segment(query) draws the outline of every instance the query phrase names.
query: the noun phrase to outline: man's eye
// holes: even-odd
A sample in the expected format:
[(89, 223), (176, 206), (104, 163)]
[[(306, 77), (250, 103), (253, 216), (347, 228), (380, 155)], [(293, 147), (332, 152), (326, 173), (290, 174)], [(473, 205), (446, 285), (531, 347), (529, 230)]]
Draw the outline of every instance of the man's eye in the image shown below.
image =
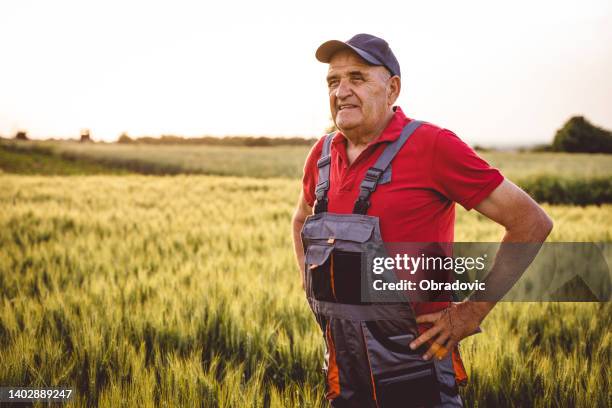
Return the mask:
[(353, 76), (355, 77), (351, 77), (351, 81), (356, 82), (358, 82), (363, 81), (363, 77), (357, 76)]
[(328, 82), (328, 86), (329, 88), (336, 87), (338, 85), (338, 81), (334, 81), (336, 80)]

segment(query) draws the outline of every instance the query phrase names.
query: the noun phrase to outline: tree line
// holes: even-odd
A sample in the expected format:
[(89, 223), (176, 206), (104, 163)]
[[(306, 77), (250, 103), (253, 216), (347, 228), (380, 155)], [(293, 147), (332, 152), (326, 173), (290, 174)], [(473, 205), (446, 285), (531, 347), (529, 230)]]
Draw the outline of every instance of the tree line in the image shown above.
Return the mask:
[[(551, 144), (539, 145), (533, 148), (523, 150), (577, 153), (612, 153), (612, 131), (603, 128), (593, 124), (583, 116), (573, 116), (556, 133)], [(133, 138), (124, 132), (120, 136), (116, 143), (123, 144), (181, 145), (244, 146), (312, 146), (318, 138), (253, 136), (235, 136), (217, 137), (211, 136), (193, 137), (186, 137), (171, 135), (164, 135), (160, 137), (152, 137), (148, 136)], [(14, 139), (24, 141), (29, 139), (25, 131), (19, 131), (15, 134)], [(80, 141), (85, 142), (92, 141), (88, 130), (82, 131)], [(489, 150), (479, 146), (474, 146), (478, 150)], [(330, 125), (328, 132), (334, 130)]]
[(135, 143), (165, 145), (206, 145), (229, 146), (253, 146), (257, 147), (268, 146), (311, 146), (316, 142), (317, 138), (285, 137), (274, 137), (262, 136), (258, 137), (246, 136), (232, 136), (220, 137), (208, 136), (188, 138), (179, 136), (169, 135), (164, 135), (158, 138), (154, 137), (147, 137), (131, 138), (126, 133), (122, 133), (116, 143), (125, 144), (131, 144)]

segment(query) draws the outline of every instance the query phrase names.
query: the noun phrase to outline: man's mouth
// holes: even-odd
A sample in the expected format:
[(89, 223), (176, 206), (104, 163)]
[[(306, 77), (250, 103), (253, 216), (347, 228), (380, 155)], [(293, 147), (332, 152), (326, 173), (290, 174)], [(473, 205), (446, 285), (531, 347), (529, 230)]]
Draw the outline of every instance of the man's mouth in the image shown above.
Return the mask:
[(343, 105), (339, 105), (338, 110), (340, 111), (348, 109), (353, 109), (358, 107), (357, 105), (347, 104), (341, 104)]

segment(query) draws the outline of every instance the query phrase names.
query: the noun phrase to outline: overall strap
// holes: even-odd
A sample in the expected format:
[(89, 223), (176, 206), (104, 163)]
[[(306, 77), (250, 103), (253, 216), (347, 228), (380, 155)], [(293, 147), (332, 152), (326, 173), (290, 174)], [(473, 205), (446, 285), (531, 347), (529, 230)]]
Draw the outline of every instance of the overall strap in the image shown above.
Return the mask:
[(316, 200), (314, 208), (314, 213), (317, 214), (323, 212), (327, 212), (328, 202), (327, 193), (330, 186), (329, 180), (331, 163), (331, 156), (330, 152), (331, 148), (331, 142), (336, 133), (337, 132), (333, 132), (324, 136), (323, 146), (320, 159), (317, 162), (317, 166), (319, 170), (318, 181), (315, 191)]
[(375, 191), (379, 180), (384, 171), (386, 170), (393, 159), (411, 135), (423, 122), (413, 120), (404, 127), (399, 138), (388, 145), (379, 157), (373, 167), (368, 169), (364, 178), (360, 185), (360, 189), (359, 196), (354, 205), (353, 213), (365, 215), (370, 205), (369, 199), (371, 194)]

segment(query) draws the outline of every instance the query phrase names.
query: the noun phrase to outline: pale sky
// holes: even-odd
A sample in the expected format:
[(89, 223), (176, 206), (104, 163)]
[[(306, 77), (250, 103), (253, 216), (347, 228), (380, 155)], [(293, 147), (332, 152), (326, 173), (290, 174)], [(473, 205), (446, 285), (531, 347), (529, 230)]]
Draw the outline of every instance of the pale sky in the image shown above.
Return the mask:
[(346, 40), (359, 32), (372, 33), (388, 40), (402, 68), (402, 90), (398, 103), (407, 115), (451, 129), (467, 142), (495, 146), (525, 145), (550, 141), (556, 130), (571, 116), (579, 113), (598, 125), (612, 129), (612, 4), (609, 0), (575, 1), (432, 1), (428, 2), (390, 1), (217, 1), (43, 1), (3, 0), (0, 4), (0, 135), (12, 137), (17, 130), (26, 130), (33, 138), (76, 137), (82, 128), (90, 128), (93, 139), (113, 141), (124, 131), (133, 136), (171, 134), (188, 136), (219, 135), (321, 136), (330, 116), (325, 78), (327, 67), (313, 57), (318, 45), (328, 39)]

